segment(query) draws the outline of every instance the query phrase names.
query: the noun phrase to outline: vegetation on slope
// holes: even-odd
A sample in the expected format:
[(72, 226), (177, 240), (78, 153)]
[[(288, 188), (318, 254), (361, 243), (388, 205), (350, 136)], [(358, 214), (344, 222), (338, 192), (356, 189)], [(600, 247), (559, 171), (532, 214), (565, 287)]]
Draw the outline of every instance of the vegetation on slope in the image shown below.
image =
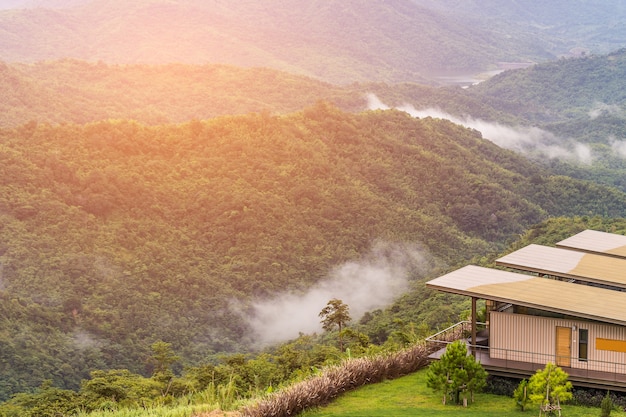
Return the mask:
[(199, 66), (172, 64), (156, 66), (140, 65), (108, 65), (101, 62), (96, 64), (66, 59), (58, 61), (29, 64), (0, 64), (0, 84), (3, 94), (0, 100), (0, 127), (16, 127), (31, 121), (56, 124), (65, 123), (86, 123), (109, 119), (131, 119), (153, 125), (174, 122), (187, 122), (194, 119), (206, 119), (218, 116), (244, 114), (255, 112), (288, 113), (310, 106), (322, 98), (350, 111), (364, 110), (365, 96), (359, 91), (332, 85), (309, 78), (263, 68), (246, 69), (222, 65), (205, 65)]
[[(235, 350), (250, 343), (248, 324), (232, 303), (237, 299), (246, 308), (250, 301), (288, 290), (305, 290), (341, 263), (359, 258), (375, 240), (420, 243), (434, 259), (433, 265), (451, 265), (501, 249), (506, 241), (548, 216), (582, 214), (623, 217), (626, 197), (617, 191), (584, 182), (548, 175), (535, 165), (480, 138), (480, 134), (445, 121), (413, 118), (399, 111), (347, 114), (322, 103), (298, 113), (279, 117), (257, 114), (151, 127), (132, 122), (112, 121), (81, 125), (52, 126), (33, 123), (0, 132), (1, 283), (3, 396), (37, 386), (50, 377), (57, 386), (75, 388), (91, 369), (125, 368), (141, 374), (149, 373), (149, 345), (160, 340), (172, 343), (186, 363), (199, 363), (211, 353)], [(437, 315), (437, 298), (433, 299), (430, 327), (449, 319), (447, 314)], [(384, 341), (386, 335), (378, 329), (375, 335)]]
[(507, 71), (471, 88), (468, 92), (485, 100), (494, 108), (500, 108), (525, 120), (538, 124), (559, 123), (583, 118), (589, 121), (595, 116), (623, 114), (623, 108), (626, 104), (626, 96), (624, 92), (624, 78), (626, 74), (626, 48), (606, 55), (593, 55), (580, 58), (561, 59), (556, 61), (533, 66), (523, 70)]

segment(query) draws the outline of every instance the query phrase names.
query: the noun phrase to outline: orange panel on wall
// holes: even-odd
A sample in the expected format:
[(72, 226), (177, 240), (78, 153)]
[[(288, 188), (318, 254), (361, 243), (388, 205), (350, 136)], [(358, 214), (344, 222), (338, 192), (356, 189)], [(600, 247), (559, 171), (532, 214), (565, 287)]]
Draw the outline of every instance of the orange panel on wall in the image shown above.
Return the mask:
[(618, 352), (622, 352), (626, 353), (626, 341), (622, 340), (607, 339), (601, 338), (596, 338), (596, 349), (601, 350), (605, 350)]

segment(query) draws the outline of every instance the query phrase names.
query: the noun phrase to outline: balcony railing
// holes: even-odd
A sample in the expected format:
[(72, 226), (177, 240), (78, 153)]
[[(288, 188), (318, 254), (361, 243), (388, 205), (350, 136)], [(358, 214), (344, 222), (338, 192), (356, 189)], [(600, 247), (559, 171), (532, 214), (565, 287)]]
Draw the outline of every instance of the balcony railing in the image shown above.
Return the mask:
[[(471, 328), (472, 323), (469, 321), (462, 321), (455, 324), (430, 336), (425, 339), (427, 342), (445, 345), (457, 340), (467, 339), (471, 337)], [(478, 321), (477, 326), (477, 331), (479, 331), (486, 328), (486, 324)]]
[[(595, 381), (626, 383), (626, 363), (605, 361), (591, 359), (581, 360), (575, 357), (567, 358), (558, 358), (553, 354), (545, 354), (511, 349), (495, 348), (485, 345), (471, 345), (471, 322), (463, 321), (447, 328), (427, 338), (426, 342), (441, 344), (442, 348), (453, 341), (458, 340), (465, 340), (469, 349), (483, 366), (488, 367), (519, 371), (531, 374), (545, 366), (549, 362), (556, 363), (569, 374), (571, 379)], [(477, 323), (479, 329), (484, 327), (485, 323)]]

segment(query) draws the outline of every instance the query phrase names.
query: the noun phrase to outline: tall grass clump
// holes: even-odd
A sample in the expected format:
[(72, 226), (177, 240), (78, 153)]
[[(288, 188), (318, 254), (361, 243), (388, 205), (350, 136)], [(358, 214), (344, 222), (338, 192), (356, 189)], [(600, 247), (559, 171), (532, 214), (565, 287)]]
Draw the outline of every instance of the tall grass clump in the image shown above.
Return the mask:
[(340, 364), (325, 369), (323, 373), (280, 390), (257, 402), (242, 408), (242, 417), (285, 417), (295, 415), (308, 408), (325, 405), (333, 400), (343, 393), (367, 384), (381, 382), (387, 379), (393, 379), (414, 372), (427, 365), (429, 354), (436, 350), (438, 346), (428, 345), (424, 342), (412, 347), (393, 353), (346, 360)]
[(190, 404), (192, 405), (168, 406), (159, 406), (147, 408), (132, 408), (126, 409), (94, 411), (87, 413), (80, 413), (75, 416), (78, 417), (190, 417), (205, 414), (207, 415), (216, 409), (214, 405), (202, 404)]
[(237, 407), (236, 391), (233, 377), (226, 385), (219, 385), (211, 382), (205, 390), (195, 393), (191, 393), (177, 399), (173, 402), (166, 404), (160, 404), (154, 403), (141, 406), (131, 407), (116, 407), (112, 404), (111, 409), (105, 410), (99, 410), (81, 413), (76, 414), (76, 417), (194, 417), (223, 415), (222, 410), (229, 410)]

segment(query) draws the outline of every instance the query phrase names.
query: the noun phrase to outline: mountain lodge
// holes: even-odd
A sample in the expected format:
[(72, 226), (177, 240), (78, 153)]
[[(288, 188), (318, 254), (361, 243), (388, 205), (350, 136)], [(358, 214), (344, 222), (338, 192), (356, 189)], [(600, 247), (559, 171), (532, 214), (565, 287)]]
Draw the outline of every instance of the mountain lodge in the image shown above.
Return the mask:
[[(467, 266), (427, 282), (427, 287), (472, 298), (472, 321), (460, 323), (430, 338), (429, 342), (437, 342), (442, 333), (463, 327), (470, 336), (468, 340), (469, 348), (490, 374), (526, 378), (551, 361), (568, 373), (570, 381), (575, 385), (614, 390), (626, 391), (626, 236), (590, 230), (586, 230), (560, 242), (553, 247), (530, 245), (498, 259), (495, 264), (502, 269)], [(486, 323), (477, 323), (476, 303), (479, 298), (486, 301)], [(444, 350), (432, 355), (435, 360)]]

